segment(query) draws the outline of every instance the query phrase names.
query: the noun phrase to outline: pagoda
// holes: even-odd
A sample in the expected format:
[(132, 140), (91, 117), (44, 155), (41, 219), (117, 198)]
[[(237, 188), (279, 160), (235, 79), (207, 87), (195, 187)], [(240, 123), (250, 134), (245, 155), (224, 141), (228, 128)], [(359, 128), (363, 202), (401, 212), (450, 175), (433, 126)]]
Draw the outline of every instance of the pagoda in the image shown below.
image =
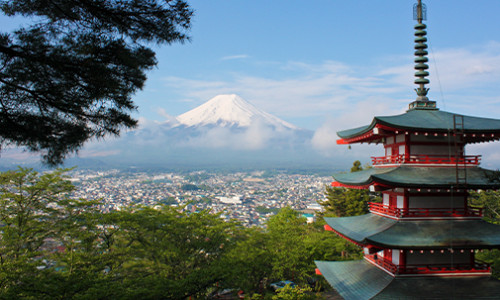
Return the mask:
[(402, 115), (375, 117), (369, 125), (339, 132), (337, 144), (371, 143), (382, 144), (386, 154), (381, 157), (372, 157), (372, 168), (357, 172), (334, 175), (333, 186), (382, 192), (382, 203), (369, 203), (369, 213), (361, 216), (333, 218), (325, 218), (325, 228), (363, 248), (364, 256), (360, 261), (316, 261), (317, 270), (344, 299), (500, 299), (500, 281), (492, 278), (490, 266), (475, 259), (476, 253), (483, 249), (500, 248), (500, 226), (482, 220), (482, 209), (468, 206), (468, 190), (478, 190), (500, 189), (500, 182), (494, 171), (480, 168), (480, 155), (465, 155), (466, 144), (496, 141), (500, 139), (500, 120), (461, 115), (439, 110), (435, 102), (427, 98), (428, 68), (426, 26), (423, 22), (426, 12), (424, 4), (419, 0), (414, 7), (415, 18), (418, 22), (415, 26), (415, 79), (417, 98)]

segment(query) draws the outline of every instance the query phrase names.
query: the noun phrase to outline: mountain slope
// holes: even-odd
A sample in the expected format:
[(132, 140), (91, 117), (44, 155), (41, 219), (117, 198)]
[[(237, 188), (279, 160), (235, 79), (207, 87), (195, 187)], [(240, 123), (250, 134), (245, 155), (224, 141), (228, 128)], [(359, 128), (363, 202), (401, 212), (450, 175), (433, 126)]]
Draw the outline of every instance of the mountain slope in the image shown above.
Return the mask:
[(201, 105), (177, 117), (179, 123), (189, 127), (194, 126), (196, 127), (201, 126), (214, 125), (224, 127), (248, 127), (257, 122), (261, 122), (266, 125), (274, 127), (278, 129), (298, 129), (297, 127), (272, 115), (257, 108), (240, 97), (234, 94), (228, 95), (218, 95)]

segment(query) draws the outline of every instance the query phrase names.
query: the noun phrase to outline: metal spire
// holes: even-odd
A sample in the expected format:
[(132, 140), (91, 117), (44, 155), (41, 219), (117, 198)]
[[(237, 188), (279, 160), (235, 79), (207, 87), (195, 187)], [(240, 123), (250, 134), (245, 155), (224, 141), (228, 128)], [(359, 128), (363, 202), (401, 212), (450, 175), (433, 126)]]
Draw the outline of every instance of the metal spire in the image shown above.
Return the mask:
[(427, 10), (425, 4), (420, 0), (417, 1), (419, 2), (415, 4), (413, 8), (414, 19), (418, 22), (414, 27), (415, 31), (415, 65), (415, 70), (416, 70), (414, 83), (419, 87), (415, 89), (417, 96), (416, 101), (410, 104), (410, 109), (414, 108), (435, 109), (436, 105), (435, 101), (429, 101), (427, 94), (430, 89), (424, 86), (430, 82), (426, 77), (430, 75), (428, 71), (429, 66), (427, 64), (428, 60), (427, 56), (428, 54), (427, 50), (426, 25), (422, 23), (426, 18), (426, 14)]

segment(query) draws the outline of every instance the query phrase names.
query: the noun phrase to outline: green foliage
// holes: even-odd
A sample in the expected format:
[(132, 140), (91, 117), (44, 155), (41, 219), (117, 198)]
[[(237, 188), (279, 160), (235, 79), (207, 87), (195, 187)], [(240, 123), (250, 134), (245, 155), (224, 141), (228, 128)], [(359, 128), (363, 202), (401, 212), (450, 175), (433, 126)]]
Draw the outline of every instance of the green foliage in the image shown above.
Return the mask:
[(309, 264), (304, 258), (306, 252), (306, 248), (303, 240), (306, 235), (306, 219), (300, 216), (300, 214), (289, 207), (285, 207), (276, 215), (270, 218), (267, 223), (268, 232), (270, 240), (269, 243), (270, 254), (272, 258), (272, 270), (270, 276), (270, 280), (283, 280), (283, 279), (301, 282), (307, 277)]
[(263, 206), (257, 206), (256, 208), (255, 206), (255, 211), (256, 211), (262, 214), (273, 213), (277, 213), (279, 210), (279, 208), (270, 208)]
[(231, 249), (233, 243), (231, 237), (237, 229), (234, 224), (222, 221), (219, 216), (203, 211), (196, 213), (181, 212), (169, 206), (163, 206), (160, 210), (144, 207), (139, 207), (120, 213), (118, 223), (122, 233), (115, 246), (116, 251), (122, 251), (124, 256), (132, 258), (124, 262), (119, 271), (124, 278), (127, 286), (127, 295), (132, 295), (139, 298), (154, 298), (181, 299), (186, 297), (204, 294), (219, 281), (223, 279), (224, 272), (221, 257)]
[(315, 276), (315, 260), (340, 260), (361, 258), (359, 248), (349, 244), (343, 239), (323, 229), (322, 224), (306, 224), (306, 220), (297, 212), (288, 207), (284, 207), (278, 213), (267, 221), (267, 230), (256, 228), (244, 229), (235, 246), (226, 257), (227, 265), (231, 266), (229, 273), (223, 285), (228, 288), (238, 287), (245, 291), (245, 294), (250, 295), (257, 293), (261, 295), (265, 294), (266, 287), (269, 283), (284, 280), (290, 280), (301, 285), (305, 285), (311, 282), (315, 282), (315, 288), (320, 289), (328, 286), (322, 276)]
[(157, 64), (155, 53), (145, 45), (151, 42), (159, 44), (185, 41), (193, 12), (183, 0), (152, 1), (146, 0), (129, 1), (65, 0), (46, 1), (40, 0), (13, 0), (0, 2), (0, 10), (7, 16), (24, 16), (31, 24), (10, 33), (0, 33), (0, 99), (2, 99), (0, 125), (1, 146), (12, 144), (25, 147), (31, 151), (46, 151), (42, 158), (50, 165), (60, 164), (68, 153), (78, 150), (88, 139), (104, 137), (109, 134), (118, 135), (122, 129), (135, 127), (137, 123), (129, 114), (137, 108), (131, 100), (135, 92), (143, 88), (147, 72)]
[(207, 180), (211, 178), (213, 175), (205, 173), (194, 173), (184, 176), (184, 178), (186, 181), (199, 183)]
[[(470, 191), (468, 199), (469, 201), (469, 205), (476, 207), (483, 207), (484, 219), (487, 221), (496, 224), (500, 224), (500, 191)], [(493, 249), (491, 250), (485, 250), (480, 252), (476, 254), (477, 259), (485, 262), (491, 264), (492, 270), (492, 275), (500, 280), (500, 251), (497, 249)], [(494, 180), (498, 180), (498, 172), (494, 175), (497, 176)]]
[[(380, 202), (380, 196), (371, 193), (367, 190), (349, 189), (338, 187), (325, 186), (325, 193), (327, 200), (318, 203), (325, 208), (326, 216), (340, 217), (361, 215), (369, 212), (368, 207), (368, 201)], [(356, 172), (364, 170), (360, 161), (356, 160), (351, 168), (350, 172)], [(372, 166), (364, 166), (368, 169)]]
[(183, 184), (181, 187), (182, 190), (187, 191), (194, 191), (199, 190), (199, 187), (193, 184)]
[(326, 200), (319, 203), (325, 208), (325, 215), (331, 215), (335, 217), (339, 217), (360, 215), (368, 213), (368, 208), (367, 204), (370, 200), (370, 194), (368, 190), (349, 189), (327, 186), (325, 188)]
[[(74, 188), (70, 182), (63, 177), (64, 169), (41, 175), (30, 169), (20, 168), (16, 171), (10, 171), (0, 174), (0, 215), (2, 227), (2, 238), (0, 242), (0, 280), (0, 297), (8, 298), (29, 297), (39, 298), (40, 294), (47, 298), (60, 298), (73, 297), (79, 290), (88, 288), (99, 276), (95, 272), (102, 272), (107, 263), (104, 247), (98, 248), (100, 231), (97, 226), (95, 215), (96, 211), (95, 202), (71, 199), (67, 196)], [(93, 276), (82, 277), (81, 272), (90, 272)], [(63, 252), (53, 251), (62, 248)], [(60, 272), (53, 272), (57, 268)]]
[(500, 250), (498, 249), (493, 249), (489, 250), (483, 250), (477, 253), (476, 254), (476, 258), (481, 261), (485, 262), (491, 265), (492, 271), (492, 276), (498, 279), (500, 279)]
[(302, 287), (298, 286), (292, 287), (290, 285), (286, 285), (286, 286), (278, 290), (276, 295), (271, 298), (274, 300), (310, 300), (321, 299), (323, 298), (316, 295), (315, 295), (310, 287)]
[[(334, 261), (343, 260), (362, 259), (362, 254), (361, 249), (357, 246), (351, 243), (331, 232), (324, 230), (322, 226), (318, 226), (314, 225), (308, 225), (307, 228), (308, 228), (306, 236), (304, 239), (304, 243), (307, 250), (307, 255), (303, 258), (311, 262), (315, 260), (319, 260)], [(323, 220), (319, 220), (317, 225), (321, 225), (325, 224)]]
[(240, 231), (235, 224), (222, 221), (219, 216), (204, 211), (193, 214), (166, 206), (156, 209), (145, 207), (133, 207), (127, 210), (106, 214), (100, 213), (95, 206), (95, 202), (71, 199), (67, 196), (75, 188), (63, 177), (64, 169), (41, 175), (29, 169), (20, 169), (0, 174), (0, 214), (2, 226), (2, 238), (0, 242), (0, 298), (66, 299), (71, 298), (145, 298), (180, 299), (191, 296), (202, 296), (223, 279), (226, 273), (222, 258), (234, 245), (233, 237)]
[(350, 170), (350, 172), (354, 172), (361, 171), (363, 170), (363, 166), (362, 168), (361, 163), (359, 160), (355, 160), (357, 161), (354, 161), (353, 165)]
[(269, 235), (259, 228), (249, 228), (244, 231), (242, 236), (238, 239), (234, 248), (230, 251), (225, 259), (227, 266), (230, 266), (228, 275), (225, 281), (226, 287), (238, 287), (248, 293), (251, 291), (256, 292), (263, 293), (266, 279), (272, 271), (273, 267), (273, 260), (270, 247), (270, 240)]
[(175, 198), (170, 196), (171, 197), (168, 197), (159, 201), (160, 204), (167, 205), (177, 204), (177, 202)]
[(482, 207), (484, 214), (484, 219), (489, 222), (497, 224), (500, 224), (500, 191), (486, 191), (480, 190), (482, 191), (470, 191), (468, 199), (471, 206), (478, 207)]

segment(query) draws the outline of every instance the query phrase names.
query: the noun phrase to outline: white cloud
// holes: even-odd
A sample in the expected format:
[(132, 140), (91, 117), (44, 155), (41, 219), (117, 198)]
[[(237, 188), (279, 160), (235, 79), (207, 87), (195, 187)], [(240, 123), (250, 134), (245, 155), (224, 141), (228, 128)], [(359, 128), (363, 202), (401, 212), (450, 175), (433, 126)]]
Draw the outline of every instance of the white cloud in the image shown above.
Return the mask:
[(326, 156), (332, 153), (339, 149), (336, 140), (339, 139), (336, 132), (343, 130), (369, 125), (375, 116), (382, 116), (399, 114), (404, 112), (404, 107), (397, 107), (400, 105), (389, 105), (389, 103), (381, 101), (377, 101), (377, 99), (366, 99), (368, 100), (353, 104), (349, 112), (345, 112), (337, 117), (333, 118), (329, 118), (316, 130), (312, 139), (312, 146)]
[(79, 151), (78, 156), (78, 157), (85, 158), (105, 157), (113, 155), (117, 155), (121, 153), (121, 151), (117, 149), (115, 150), (105, 150), (101, 151), (89, 150), (85, 150)]
[(222, 57), (221, 60), (228, 60), (245, 59), (249, 57), (249, 56), (245, 54), (241, 54), (239, 55), (235, 55)]
[(179, 140), (177, 141), (176, 145), (180, 147), (205, 148), (211, 148), (216, 149), (221, 148), (235, 150), (255, 150), (264, 149), (271, 146), (270, 140), (277, 137), (277, 132), (260, 122), (255, 122), (249, 128), (233, 129), (222, 127), (216, 127), (204, 130), (198, 135)]
[(481, 167), (489, 169), (500, 169), (500, 152), (498, 151), (500, 144), (497, 140), (497, 142), (483, 143), (468, 145), (466, 148), (466, 155), (481, 155)]

